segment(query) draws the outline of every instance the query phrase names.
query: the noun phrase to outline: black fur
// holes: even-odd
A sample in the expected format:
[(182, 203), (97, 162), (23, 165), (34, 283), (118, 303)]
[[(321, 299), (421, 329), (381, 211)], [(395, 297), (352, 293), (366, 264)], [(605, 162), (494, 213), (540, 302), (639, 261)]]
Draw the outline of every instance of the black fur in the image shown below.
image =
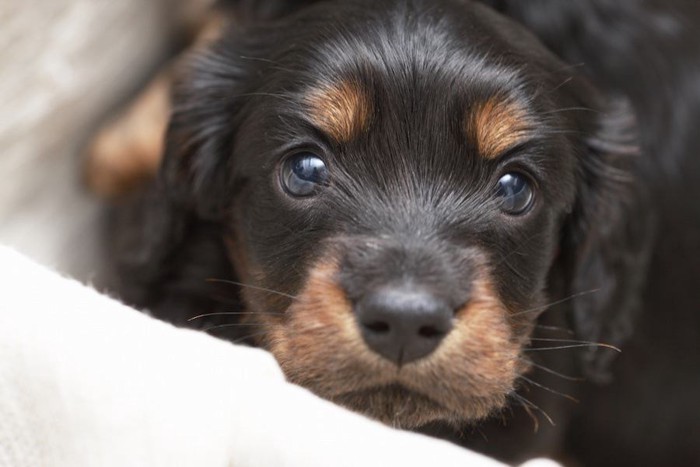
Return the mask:
[[(533, 433), (526, 412), (517, 408), (458, 436), (439, 424), (424, 429), (512, 461), (547, 454), (584, 465), (699, 465), (700, 426), (700, 287), (700, 133), (694, 128), (700, 120), (700, 7), (693, 1), (535, 0), (492, 0), (487, 7), (463, 0), (336, 1), (332, 2), (229, 2), (246, 13), (248, 27), (230, 32), (184, 74), (175, 93), (164, 164), (158, 180), (120, 215), (115, 242), (125, 299), (179, 325), (200, 313), (249, 309), (251, 303), (281, 311), (289, 302), (236, 289), (205, 281), (210, 278), (250, 283), (294, 295), (304, 281), (304, 270), (331, 238), (392, 237), (381, 258), (369, 258), (348, 240), (344, 280), (349, 294), (372, 281), (373, 265), (384, 264), (376, 274), (393, 275), (399, 257), (412, 257), (445, 293), (460, 300), (467, 261), (457, 254), (477, 244), (491, 255), (499, 294), (511, 310), (526, 310), (562, 299), (539, 316), (535, 338), (572, 338), (543, 326), (571, 328), (578, 340), (608, 343), (623, 348), (622, 356), (597, 347), (537, 353), (537, 364), (586, 377), (587, 382), (571, 382), (540, 369), (527, 378), (580, 399), (578, 406), (536, 385), (520, 390), (557, 423)], [(539, 181), (538, 205), (528, 219), (506, 222), (494, 215), (490, 187), (499, 164), (479, 159), (467, 142), (454, 136), (469, 103), (493, 91), (509, 90), (540, 119), (539, 135), (515, 157)], [(372, 91), (379, 111), (371, 134), (347, 147), (334, 146), (311, 128), (299, 103), (304, 88), (350, 76)], [(288, 203), (273, 188), (274, 170), (284, 151), (311, 144), (325, 149), (338, 167), (335, 185), (321, 199), (300, 207)], [(225, 238), (243, 248), (265, 279), (233, 268)], [(214, 331), (230, 340), (246, 337), (234, 326)], [(234, 322), (230, 316), (196, 321), (203, 327)]]

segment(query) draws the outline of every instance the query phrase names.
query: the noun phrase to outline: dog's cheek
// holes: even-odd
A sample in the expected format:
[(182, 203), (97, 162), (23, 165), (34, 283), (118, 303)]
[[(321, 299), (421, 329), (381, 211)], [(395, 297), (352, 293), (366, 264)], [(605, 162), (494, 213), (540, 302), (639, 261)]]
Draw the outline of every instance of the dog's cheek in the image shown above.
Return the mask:
[(489, 281), (482, 279), (476, 282), (472, 301), (457, 313), (455, 328), (432, 358), (418, 366), (417, 372), (427, 375), (439, 375), (440, 384), (433, 389), (433, 393), (451, 407), (462, 407), (462, 417), (470, 419), (477, 419), (485, 417), (506, 404), (508, 395), (513, 391), (515, 382), (526, 368), (519, 357), (526, 335), (522, 332), (515, 332), (510, 319), (508, 311), (496, 294)]
[(291, 381), (304, 386), (321, 395), (329, 396), (361, 384), (366, 375), (376, 374), (376, 363), (380, 358), (371, 354), (364, 345), (357, 330), (350, 303), (341, 289), (335, 282), (335, 276), (337, 269), (336, 263), (330, 260), (321, 263), (310, 270), (307, 283), (287, 310), (283, 319), (275, 321), (266, 340), (267, 347), (277, 359), (286, 375)]

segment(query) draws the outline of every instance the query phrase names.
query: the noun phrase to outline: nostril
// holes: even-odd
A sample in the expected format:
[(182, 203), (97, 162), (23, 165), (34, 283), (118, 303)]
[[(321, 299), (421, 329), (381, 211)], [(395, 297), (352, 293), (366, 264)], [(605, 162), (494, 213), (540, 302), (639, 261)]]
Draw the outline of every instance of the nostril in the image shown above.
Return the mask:
[(390, 332), (390, 327), (388, 323), (381, 321), (377, 321), (369, 323), (363, 323), (363, 327), (372, 332), (378, 334), (384, 334)]
[(454, 310), (441, 298), (428, 291), (418, 288), (386, 286), (365, 294), (355, 305), (354, 309), (358, 326), (365, 342), (376, 353), (399, 365), (406, 364), (431, 354), (450, 332), (453, 326)]
[(442, 338), (447, 333), (433, 326), (423, 326), (419, 328), (418, 334), (422, 337), (429, 338)]

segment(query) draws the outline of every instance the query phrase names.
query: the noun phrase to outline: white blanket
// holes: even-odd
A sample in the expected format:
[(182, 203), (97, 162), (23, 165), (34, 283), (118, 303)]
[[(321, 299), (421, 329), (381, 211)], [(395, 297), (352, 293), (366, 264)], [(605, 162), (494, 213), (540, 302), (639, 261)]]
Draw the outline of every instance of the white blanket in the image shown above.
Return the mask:
[(237, 466), (453, 466), (498, 466), (496, 462), (445, 442), (415, 434), (393, 430), (321, 400), (302, 388), (287, 383), (272, 356), (261, 350), (235, 346), (195, 331), (178, 329), (129, 308), (77, 282), (63, 278), (0, 245), (0, 466)]

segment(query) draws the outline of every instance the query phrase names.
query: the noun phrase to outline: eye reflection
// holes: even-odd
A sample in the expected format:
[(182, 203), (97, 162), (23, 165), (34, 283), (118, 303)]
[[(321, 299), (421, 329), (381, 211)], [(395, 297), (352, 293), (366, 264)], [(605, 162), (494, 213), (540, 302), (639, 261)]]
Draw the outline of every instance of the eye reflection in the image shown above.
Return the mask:
[(527, 212), (533, 203), (534, 197), (534, 192), (531, 183), (525, 175), (515, 172), (511, 172), (502, 176), (498, 181), (495, 194), (501, 203), (500, 209), (504, 212), (511, 215), (521, 215)]
[(328, 170), (323, 160), (318, 156), (309, 152), (302, 152), (286, 159), (282, 165), (281, 170), (281, 183), (288, 194), (295, 197), (306, 197), (314, 195), (317, 191), (319, 185), (323, 185), (327, 183), (329, 178)]

